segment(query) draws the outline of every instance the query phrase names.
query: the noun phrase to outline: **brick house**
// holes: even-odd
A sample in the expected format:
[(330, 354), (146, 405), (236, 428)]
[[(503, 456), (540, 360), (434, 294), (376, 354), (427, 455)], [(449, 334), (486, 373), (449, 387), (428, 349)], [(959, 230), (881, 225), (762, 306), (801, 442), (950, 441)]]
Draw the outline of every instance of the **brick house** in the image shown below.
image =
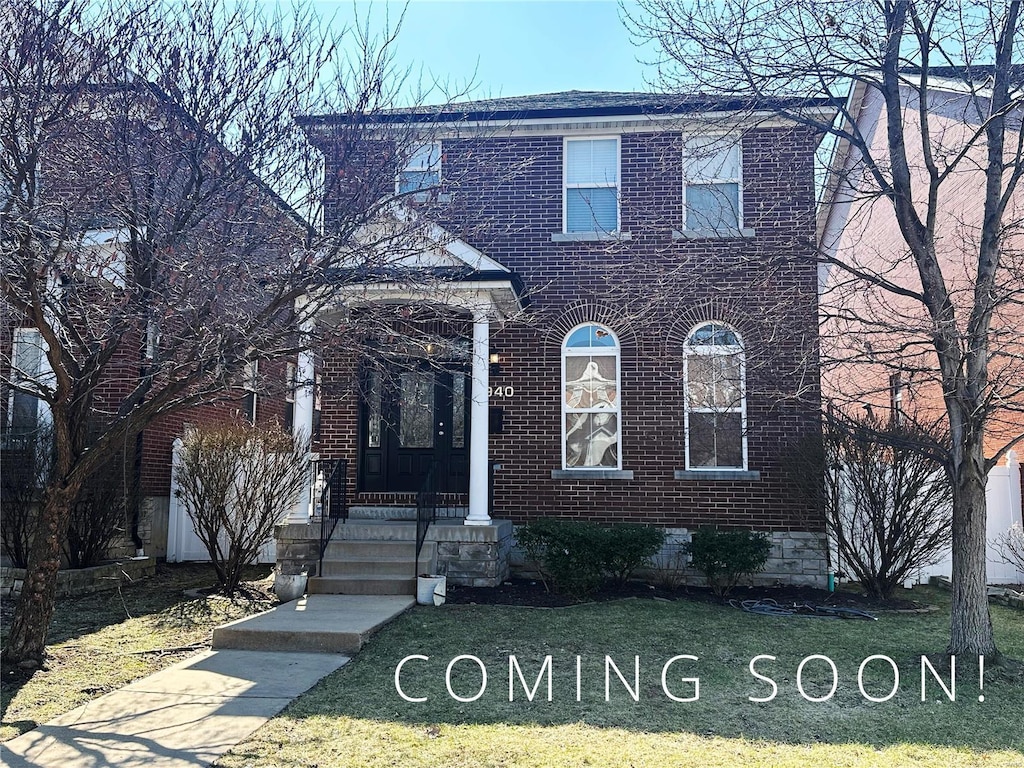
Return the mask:
[[(424, 139), (394, 171), (408, 206), (394, 215), (424, 222), (421, 245), (405, 264), (423, 275), (422, 282), (369, 272), (349, 285), (336, 306), (321, 313), (317, 324), (326, 329), (359, 311), (392, 311), (391, 323), (357, 352), (300, 359), (299, 370), (322, 370), (320, 460), (344, 460), (345, 523), (319, 553), (328, 552), (318, 590), (365, 591), (387, 587), (363, 573), (331, 563), (330, 551), (355, 562), (366, 539), (414, 539), (416, 493), (428, 485), (442, 493), (443, 515), (429, 528), (421, 564), (463, 584), (486, 585), (502, 581), (515, 563), (514, 526), (542, 516), (645, 523), (666, 528), (677, 543), (701, 526), (745, 527), (770, 533), (773, 554), (763, 578), (824, 583), (824, 518), (798, 494), (789, 452), (820, 430), (814, 156), (820, 136), (770, 115), (748, 100), (575, 91), (394, 112), (378, 119), (381, 142), (391, 130), (420, 131)], [(278, 557), (283, 569), (316, 569), (318, 526), (301, 506), (278, 531)], [(350, 148), (336, 139), (344, 114), (304, 118), (306, 135), (324, 154), (329, 203), (337, 168), (348, 164)], [(296, 429), (309, 417), (312, 387), (296, 395)], [(824, 101), (811, 105), (827, 113), (833, 108)], [(388, 558), (379, 547), (368, 559)]]
[[(155, 206), (147, 227), (130, 228), (143, 205), (128, 194), (130, 175), (148, 171), (171, 187), (189, 151), (191, 120), (172, 99), (146, 84), (130, 87), (79, 85), (76, 99), (97, 106), (94, 117), (55, 121), (40, 153), (37, 173), (40, 191), (30, 226), (50, 237), (39, 250), (38, 264), (28, 263), (14, 247), (4, 253), (4, 271), (13, 295), (38, 296), (23, 303), (49, 317), (53, 328), (68, 339), (66, 354), (79, 369), (76, 398), (89, 405), (76, 411), (76, 424), (110, 423), (149, 376), (173, 376), (177, 365), (187, 364), (193, 351), (174, 341), (174, 324), (189, 321), (185, 311), (174, 308), (175, 289), (168, 289), (162, 304), (154, 299), (149, 323), (136, 307), (146, 288), (135, 272), (148, 263), (138, 255), (154, 244), (171, 252), (157, 231), (179, 212)], [(210, 393), (197, 404), (157, 418), (130, 436), (96, 475), (115, 478), (124, 496), (125, 515), (112, 523), (119, 532), (106, 556), (167, 556), (172, 444), (190, 426), (241, 418), (261, 424), (285, 421), (290, 407), (284, 389), (286, 362), (267, 358), (250, 364), (238, 387), (213, 386), (197, 379)], [(55, 379), (42, 332), (15, 301), (0, 300), (0, 461), (10, 476), (14, 467), (44, 460), (38, 446), (48, 442)], [(207, 224), (195, 227), (175, 246), (187, 265), (190, 253), (209, 248), (208, 265), (234, 269), (233, 258), (251, 265), (271, 249), (291, 254), (304, 233), (292, 210), (268, 188), (241, 172), (243, 182), (228, 195), (209, 194)], [(132, 166), (119, 153), (118, 141), (167, 150)], [(149, 133), (149, 126), (115, 120), (127, 103), (135, 113), (151, 115), (160, 132)], [(200, 271), (170, 268), (159, 275), (183, 285)], [(6, 249), (21, 223), (14, 205), (3, 231)], [(218, 237), (233, 238), (239, 247), (218, 249)], [(183, 287), (177, 297), (183, 305), (190, 296)], [(158, 273), (154, 256), (148, 267)], [(91, 377), (82, 373), (95, 365)]]
[[(830, 364), (823, 372), (823, 394), (841, 407), (930, 423), (944, 413), (942, 390), (928, 319), (920, 302), (854, 281), (835, 268), (822, 271), (823, 342)], [(927, 131), (939, 170), (953, 166), (946, 181), (940, 185), (935, 202), (938, 255), (957, 312), (960, 332), (964, 334), (973, 294), (971, 254), (977, 262), (984, 204), (986, 147), (981, 126), (987, 108), (986, 79), (991, 79), (991, 68), (972, 67), (972, 84), (968, 85), (963, 67), (932, 67), (928, 80)], [(1002, 269), (992, 322), (989, 378), (994, 406), (985, 425), (985, 458), (1000, 460), (990, 472), (987, 489), (989, 541), (1022, 521), (1019, 454), (1006, 446), (1024, 432), (1024, 402), (1020, 385), (1024, 370), (1024, 338), (1021, 334), (1020, 272), (1024, 250), (1024, 198), (1019, 187), (1007, 201), (1002, 238)], [(818, 234), (824, 253), (869, 274), (883, 274), (894, 284), (918, 291), (920, 283), (915, 266), (904, 257), (905, 243), (889, 201), (880, 197), (857, 152), (840, 143), (831, 169), (827, 197), (819, 213)], [(905, 109), (907, 161), (915, 184), (914, 206), (925, 211), (928, 175), (922, 141), (923, 128), (918, 108), (922, 90), (915, 81), (916, 73), (909, 70), (900, 90)], [(876, 158), (887, 158), (884, 99), (878, 91), (861, 83), (851, 91), (847, 108)], [(1018, 583), (1022, 575), (1003, 562), (990, 546), (988, 564), (990, 580)], [(919, 575), (951, 574), (949, 557)], [(1006, 137), (1012, 154), (1018, 137)], [(1019, 89), (1024, 71), (1014, 73)]]

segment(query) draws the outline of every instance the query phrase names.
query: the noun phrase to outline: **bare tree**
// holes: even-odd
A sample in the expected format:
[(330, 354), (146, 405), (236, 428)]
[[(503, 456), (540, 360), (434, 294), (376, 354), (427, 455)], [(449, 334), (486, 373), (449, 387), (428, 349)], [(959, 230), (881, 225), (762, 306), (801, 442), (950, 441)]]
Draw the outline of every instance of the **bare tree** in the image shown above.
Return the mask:
[(219, 425), (197, 428), (185, 437), (180, 464), (176, 471), (179, 493), (191, 519), (195, 531), (209, 554), (223, 594), (232, 595), (237, 591), (244, 567), (255, 562), (260, 550), (273, 535), (274, 526), (303, 490), (308, 472), (308, 444), (274, 427), (263, 427), (231, 422)]
[[(417, 221), (370, 227), (390, 215), (396, 202), (395, 165), (415, 137), (412, 125), (367, 129), (375, 114), (390, 107), (401, 81), (388, 53), (394, 37), (374, 39), (358, 28), (335, 34), (302, 5), (290, 17), (267, 17), (254, 6), (205, 0), (180, 7), (143, 0), (46, 0), (35, 4), (18, 0), (0, 11), (9, 38), (0, 53), (0, 193), (4, 330), (25, 325), (45, 363), (32, 371), (19, 369), (8, 334), (0, 364), (5, 390), (45, 402), (54, 442), (54, 466), (43, 489), (25, 582), (3, 658), (29, 668), (42, 664), (60, 557), (74, 502), (87, 478), (115, 454), (125, 434), (136, 434), (160, 416), (231, 397), (254, 361), (280, 359), (317, 342), (296, 332), (347, 285), (394, 263)], [(316, 112), (344, 112), (351, 117), (334, 128), (343, 150), (331, 163), (346, 193), (335, 197), (325, 229), (323, 157), (307, 143), (295, 116)], [(333, 328), (333, 341), (340, 344), (352, 327)]]
[(939, 435), (909, 422), (865, 414), (849, 418), (837, 409), (830, 409), (824, 420), (823, 441), (801, 442), (790, 458), (791, 472), (798, 476), (798, 485), (824, 509), (830, 541), (835, 544), (838, 560), (834, 567), (854, 577), (871, 594), (886, 599), (918, 569), (936, 562), (951, 541), (951, 498), (949, 476), (941, 461), (943, 441)]
[(1004, 562), (1014, 567), (1024, 575), (1024, 529), (1020, 523), (1014, 523), (1007, 531), (997, 536), (994, 543), (997, 551)]
[[(930, 390), (951, 440), (944, 461), (952, 476), (953, 603), (948, 653), (997, 655), (986, 595), (985, 557), (986, 473), (1022, 437), (1019, 414), (1024, 410), (1021, 369), (1024, 352), (1015, 323), (1023, 293), (1018, 186), (1024, 167), (1020, 126), (1022, 99), (1018, 45), (1019, 3), (861, 2), (785, 2), (640, 0), (641, 9), (626, 20), (639, 40), (655, 41), (661, 50), (661, 85), (684, 92), (696, 89), (753, 96), (761, 113), (796, 121), (831, 137), (837, 155), (827, 186), (832, 200), (844, 206), (863, 205), (864, 217), (848, 223), (881, 234), (869, 255), (862, 249), (821, 253), (831, 289), (822, 299), (827, 319), (822, 358), (844, 364), (838, 392), (858, 391), (854, 398), (868, 405), (889, 387), (888, 376), (901, 374), (923, 393)], [(838, 119), (779, 98), (801, 95), (833, 96)], [(881, 368), (858, 387), (847, 364), (860, 361)], [(877, 122), (858, 122), (861, 106), (871, 97), (880, 100)], [(956, 99), (943, 96), (937, 86), (943, 78), (956, 80)], [(1001, 438), (986, 457), (986, 434)]]

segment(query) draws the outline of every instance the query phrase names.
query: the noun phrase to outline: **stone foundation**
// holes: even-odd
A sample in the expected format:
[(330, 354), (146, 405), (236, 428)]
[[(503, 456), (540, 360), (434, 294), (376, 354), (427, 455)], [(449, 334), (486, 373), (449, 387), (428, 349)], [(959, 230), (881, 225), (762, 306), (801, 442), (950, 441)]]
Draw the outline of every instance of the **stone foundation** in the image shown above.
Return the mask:
[(827, 541), (824, 533), (790, 531), (790, 532), (772, 532), (772, 547), (766, 569), (756, 577), (756, 584), (779, 582), (812, 586), (823, 588), (827, 586)]
[[(154, 576), (156, 571), (156, 559), (151, 557), (136, 559), (130, 559), (89, 568), (59, 571), (57, 581), (57, 597), (75, 597), (102, 591), (117, 589), (123, 584)], [(3, 567), (0, 571), (0, 588), (4, 597), (12, 597), (20, 593), (26, 570), (10, 567)]]
[[(494, 520), (491, 526), (466, 526), (458, 522), (441, 520), (428, 528), (426, 542), (436, 544), (436, 573), (456, 585), (482, 587), (496, 586), (509, 578), (511, 572), (525, 576), (536, 576), (536, 570), (524, 561), (523, 553), (515, 545), (513, 524), (509, 521)], [(771, 550), (766, 568), (750, 580), (751, 584), (770, 585), (778, 582), (825, 588), (827, 581), (824, 532), (771, 532)], [(318, 566), (320, 523), (278, 525), (275, 530), (278, 570), (285, 575), (303, 573), (314, 577)], [(665, 544), (648, 571), (637, 575), (658, 582), (695, 585), (703, 585), (703, 577), (689, 566), (684, 548), (691, 536), (689, 529), (666, 529)], [(414, 539), (415, 527), (409, 523), (375, 528), (372, 538), (391, 539)], [(343, 522), (335, 532), (335, 539), (346, 538)]]
[[(826, 537), (824, 533), (793, 531), (779, 532), (770, 533), (771, 549), (765, 569), (745, 582), (754, 585), (773, 585), (777, 582), (825, 588), (827, 584)], [(689, 566), (685, 546), (691, 540), (691, 532), (684, 528), (667, 528), (663, 548), (653, 559), (652, 568), (639, 572), (635, 576), (670, 586), (690, 585), (703, 586), (706, 582), (701, 574)], [(539, 575), (534, 566), (526, 561), (521, 550), (514, 544), (510, 556), (513, 572), (519, 575), (535, 578)]]
[(310, 576), (316, 576), (319, 560), (320, 523), (316, 523), (285, 523), (275, 526), (276, 564), (278, 572), (284, 575), (294, 575), (304, 573)]
[(513, 538), (512, 522), (495, 520), (488, 526), (444, 525), (431, 526), (427, 533), (427, 541), (437, 541), (437, 571), (439, 575), (445, 575), (450, 583), (463, 586), (484, 587), (496, 586), (508, 579), (510, 574), (510, 556)]
[[(513, 528), (511, 521), (494, 520), (490, 526), (467, 526), (458, 521), (438, 520), (427, 529), (426, 544), (436, 544), (435, 573), (446, 576), (449, 583), (456, 585), (484, 587), (498, 585), (509, 577), (509, 556), (512, 548)], [(275, 526), (278, 571), (286, 575), (304, 573), (315, 577), (318, 566), (320, 525), (316, 522), (302, 524), (288, 523)], [(365, 538), (354, 534), (350, 536), (345, 534), (361, 525), (359, 520), (353, 520), (348, 524), (352, 527), (346, 531), (345, 523), (339, 523), (334, 535), (334, 540), (415, 540), (415, 527), (413, 523), (397, 523), (363, 528), (368, 534)]]

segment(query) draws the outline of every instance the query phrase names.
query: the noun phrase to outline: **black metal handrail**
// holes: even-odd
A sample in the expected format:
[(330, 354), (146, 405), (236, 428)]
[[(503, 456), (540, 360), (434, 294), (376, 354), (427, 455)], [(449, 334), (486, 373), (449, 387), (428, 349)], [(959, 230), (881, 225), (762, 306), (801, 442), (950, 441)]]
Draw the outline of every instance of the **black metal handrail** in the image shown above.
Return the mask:
[(333, 535), (338, 522), (347, 519), (348, 512), (347, 495), (347, 478), (348, 460), (343, 458), (339, 459), (318, 460), (313, 462), (313, 481), (311, 493), (315, 494), (321, 482), (319, 504), (320, 530), (318, 576), (322, 574), (325, 551)]
[(419, 576), (419, 561), (421, 552), (430, 524), (435, 521), (437, 514), (438, 498), (439, 494), (437, 490), (437, 471), (438, 462), (434, 461), (431, 465), (416, 498), (417, 516), (416, 545), (414, 567), (416, 572), (414, 575)]

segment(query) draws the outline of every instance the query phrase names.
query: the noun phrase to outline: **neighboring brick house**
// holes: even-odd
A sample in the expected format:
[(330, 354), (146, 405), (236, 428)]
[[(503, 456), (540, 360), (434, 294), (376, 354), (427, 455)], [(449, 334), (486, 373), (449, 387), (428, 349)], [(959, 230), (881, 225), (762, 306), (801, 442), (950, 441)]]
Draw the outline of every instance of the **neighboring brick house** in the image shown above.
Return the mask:
[[(828, 364), (823, 371), (823, 395), (843, 409), (858, 411), (865, 409), (880, 417), (932, 423), (945, 412), (928, 316), (920, 302), (853, 280), (842, 270), (831, 266), (822, 271), (822, 343)], [(955, 160), (957, 164), (939, 188), (935, 202), (938, 257), (957, 312), (960, 331), (964, 333), (975, 296), (971, 273), (976, 267), (982, 230), (986, 153), (982, 122), (987, 108), (986, 79), (990, 80), (991, 68), (973, 67), (970, 88), (963, 68), (932, 68), (928, 81), (928, 135), (939, 173)], [(1019, 186), (1007, 202), (1001, 248), (1002, 265), (992, 322), (989, 373), (993, 408), (986, 424), (985, 447), (987, 458), (1003, 455), (988, 477), (989, 540), (1022, 521), (1018, 452), (1006, 447), (1024, 432), (1024, 336), (1021, 332), (1024, 258), (1024, 195)], [(829, 193), (819, 213), (818, 234), (824, 253), (867, 274), (882, 275), (893, 284), (916, 292), (921, 285), (888, 199), (880, 197), (857, 152), (840, 143), (826, 187)], [(928, 174), (922, 143), (919, 74), (909, 70), (901, 89), (906, 118), (905, 132), (908, 163), (916, 190), (914, 202), (920, 212), (926, 207)], [(859, 83), (850, 94), (848, 108), (876, 158), (888, 158), (884, 99), (878, 91)], [(1017, 583), (1022, 576), (989, 551), (989, 578)], [(1018, 135), (1006, 137), (1009, 165), (1020, 163)], [(950, 572), (949, 559), (921, 575)], [(1017, 89), (1024, 83), (1024, 69), (1016, 68)]]
[[(263, 377), (284, 383), (286, 364), (278, 361), (263, 363), (259, 381), (254, 380), (253, 390), (243, 389), (155, 420), (103, 468), (103, 472), (123, 479), (133, 496), (123, 532), (108, 552), (109, 557), (132, 556), (139, 548), (149, 556), (161, 558), (167, 556), (172, 443), (182, 436), (187, 426), (198, 426), (239, 418), (262, 424), (286, 424), (290, 405), (280, 386), (273, 386), (271, 395), (257, 394), (256, 389), (264, 390)], [(0, 461), (10, 468), (12, 463), (23, 460), (29, 450), (27, 442), (37, 440), (49, 422), (49, 406), (41, 399), (3, 386), (0, 411)], [(45, 349), (38, 330), (30, 325), (11, 322), (5, 316), (5, 326), (0, 338), (1, 379), (11, 376), (12, 365), (16, 370), (15, 378), (37, 377), (45, 383), (50, 375)], [(114, 413), (138, 382), (141, 361), (132, 344), (126, 344), (95, 389), (94, 411), (98, 414)]]
[[(61, 247), (42, 246), (39, 272), (5, 254), (5, 279), (20, 283), (13, 290), (46, 292), (36, 303), (46, 314), (64, 305), (67, 312), (52, 324), (68, 337), (67, 349), (78, 367), (101, 361), (101, 373), (86, 385), (92, 403), (83, 421), (109, 421), (147, 375), (168, 376), (188, 367), (188, 350), (168, 350), (172, 345), (160, 339), (173, 336), (175, 324), (186, 318), (171, 305), (160, 307), (169, 322), (147, 321), (140, 310), (124, 310), (145, 292), (129, 258), (129, 222), (143, 207), (126, 192), (131, 174), (167, 172), (166, 184), (185, 161), (167, 161), (177, 146), (186, 158), (190, 121), (177, 105), (153, 87), (112, 87), (81, 87), (81, 101), (97, 105), (110, 98), (112, 118), (75, 118), (50, 130), (64, 132), (48, 141), (38, 166), (39, 202), (31, 212), (37, 232), (51, 231)], [(250, 366), (242, 386), (213, 394), (202, 403), (155, 419), (138, 435), (127, 436), (123, 446), (97, 474), (115, 478), (129, 495), (126, 519), (117, 523), (123, 533), (107, 553), (111, 556), (135, 555), (140, 549), (150, 556), (166, 556), (172, 443), (188, 425), (201, 425), (238, 417), (262, 424), (287, 421), (286, 362), (271, 359)], [(50, 390), (54, 378), (41, 332), (14, 304), (0, 300), (0, 461), (9, 468), (35, 454), (32, 446), (47, 439), (47, 427), (52, 421), (46, 400), (15, 387), (34, 382)], [(243, 172), (228, 201), (210, 194), (210, 219), (180, 248), (183, 264), (191, 260), (190, 244), (197, 253), (246, 224), (241, 210), (259, 220), (241, 236), (261, 242), (246, 254), (248, 267), (267, 243), (301, 242), (302, 229), (290, 208), (266, 187)], [(130, 100), (137, 112), (161, 117), (152, 123), (162, 126), (158, 135), (151, 134), (149, 125), (116, 124), (120, 99)], [(117, 139), (160, 147), (150, 165), (138, 157), (126, 172)], [(147, 212), (154, 230), (177, 212), (156, 210)], [(107, 325), (112, 317), (127, 318), (124, 334), (111, 334)], [(226, 209), (235, 217), (229, 222), (215, 218)], [(178, 278), (172, 269), (160, 274), (172, 282)], [(186, 267), (179, 281), (191, 278)], [(231, 254), (230, 248), (207, 253)], [(87, 382), (86, 372), (79, 371), (79, 380)], [(5, 223), (4, 237), (12, 236)]]
[[(465, 516), (465, 526), (437, 526), (437, 567), (458, 583), (483, 584), (503, 579), (511, 527), (543, 516), (656, 524), (683, 538), (701, 526), (745, 527), (770, 533), (775, 545), (765, 577), (824, 583), (823, 515), (799, 494), (791, 459), (797, 443), (819, 434), (821, 406), (818, 373), (814, 155), (821, 137), (745, 100), (575, 91), (398, 112), (379, 118), (380, 133), (421, 130), (425, 140), (396, 171), (413, 213), (429, 223), (420, 254), (405, 263), (429, 273), (420, 286), (371, 272), (318, 320), (326, 328), (365, 308), (390, 306), (394, 323), (360, 352), (323, 359), (321, 459), (347, 459), (348, 501), (365, 516), (402, 517), (433, 466), (453, 514)], [(324, 151), (328, 181), (351, 149), (334, 138), (346, 116), (306, 117), (306, 135)], [(292, 526), (278, 535), (301, 549), (302, 532)], [(458, 562), (477, 557), (477, 543), (499, 564)], [(291, 522), (301, 528), (307, 513), (300, 509)], [(833, 107), (823, 101), (811, 105), (829, 114)]]

